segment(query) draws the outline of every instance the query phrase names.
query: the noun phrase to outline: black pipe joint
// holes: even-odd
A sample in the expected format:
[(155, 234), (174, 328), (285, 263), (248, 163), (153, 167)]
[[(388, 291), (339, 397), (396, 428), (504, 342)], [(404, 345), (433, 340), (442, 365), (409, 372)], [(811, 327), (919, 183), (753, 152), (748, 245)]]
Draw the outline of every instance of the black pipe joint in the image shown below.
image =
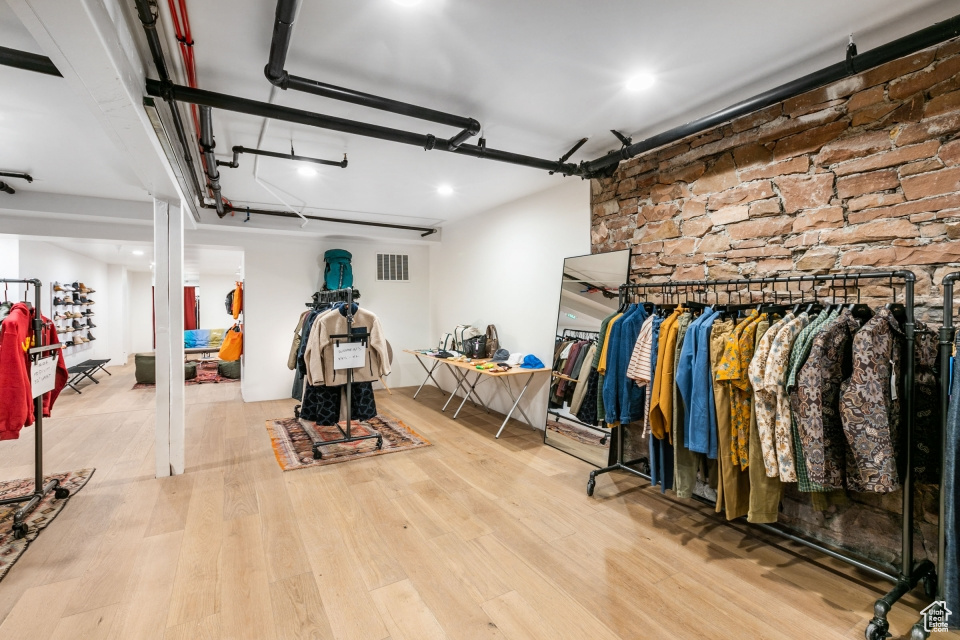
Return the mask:
[(0, 192), (1, 192), (13, 195), (17, 192), (5, 182), (0, 182)]
[(282, 70), (280, 74), (276, 76), (272, 75), (270, 71), (270, 64), (268, 63), (264, 68), (264, 75), (270, 83), (284, 90), (287, 90), (289, 85), (289, 74), (286, 70)]
[(436, 146), (437, 140), (435, 136), (431, 134), (427, 134), (427, 139), (424, 146), (424, 150), (428, 151), (433, 150)]

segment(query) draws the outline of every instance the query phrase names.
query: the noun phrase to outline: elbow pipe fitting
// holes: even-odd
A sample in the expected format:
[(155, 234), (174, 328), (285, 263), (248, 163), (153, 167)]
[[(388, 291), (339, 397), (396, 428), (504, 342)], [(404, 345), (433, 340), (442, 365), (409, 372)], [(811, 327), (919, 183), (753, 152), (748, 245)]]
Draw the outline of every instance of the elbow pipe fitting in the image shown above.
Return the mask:
[(17, 192), (5, 182), (0, 182), (0, 192), (1, 192), (13, 195)]
[(465, 142), (469, 138), (478, 134), (481, 129), (481, 125), (476, 119), (470, 118), (470, 122), (469, 126), (465, 128), (457, 134), (448, 140), (448, 144), (451, 149), (455, 149)]

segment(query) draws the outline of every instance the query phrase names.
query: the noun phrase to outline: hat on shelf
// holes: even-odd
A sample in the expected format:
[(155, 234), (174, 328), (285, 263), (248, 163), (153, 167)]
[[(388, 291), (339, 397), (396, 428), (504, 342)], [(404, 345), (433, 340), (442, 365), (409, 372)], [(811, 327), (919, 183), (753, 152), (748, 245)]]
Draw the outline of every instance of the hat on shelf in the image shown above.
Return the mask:
[(500, 348), (496, 350), (492, 357), (491, 362), (506, 362), (510, 358), (510, 354), (508, 350)]
[(520, 365), (521, 368), (530, 369), (539, 369), (544, 368), (543, 362), (539, 360), (536, 356), (532, 354), (527, 354)]

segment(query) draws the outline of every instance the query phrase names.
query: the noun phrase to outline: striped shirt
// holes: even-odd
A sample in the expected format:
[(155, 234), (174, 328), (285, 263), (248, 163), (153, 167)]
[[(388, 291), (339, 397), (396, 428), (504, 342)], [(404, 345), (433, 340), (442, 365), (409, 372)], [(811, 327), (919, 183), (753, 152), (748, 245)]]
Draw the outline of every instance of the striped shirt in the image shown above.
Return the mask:
[(652, 335), (653, 316), (652, 315), (646, 319), (641, 327), (639, 335), (634, 347), (627, 370), (627, 377), (636, 381), (638, 386), (642, 387), (647, 386), (651, 379)]

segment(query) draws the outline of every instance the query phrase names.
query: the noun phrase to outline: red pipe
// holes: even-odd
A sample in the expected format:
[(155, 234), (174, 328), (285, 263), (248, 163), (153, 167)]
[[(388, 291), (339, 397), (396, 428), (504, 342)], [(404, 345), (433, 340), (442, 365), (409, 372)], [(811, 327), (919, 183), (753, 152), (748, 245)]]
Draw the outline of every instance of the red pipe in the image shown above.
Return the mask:
[[(192, 34), (185, 0), (168, 0), (168, 5), (171, 15), (184, 66), (187, 84), (192, 88), (198, 88)], [(198, 107), (192, 104), (190, 110), (198, 137), (200, 131)], [(209, 168), (202, 152), (200, 158), (205, 173), (209, 174)]]

